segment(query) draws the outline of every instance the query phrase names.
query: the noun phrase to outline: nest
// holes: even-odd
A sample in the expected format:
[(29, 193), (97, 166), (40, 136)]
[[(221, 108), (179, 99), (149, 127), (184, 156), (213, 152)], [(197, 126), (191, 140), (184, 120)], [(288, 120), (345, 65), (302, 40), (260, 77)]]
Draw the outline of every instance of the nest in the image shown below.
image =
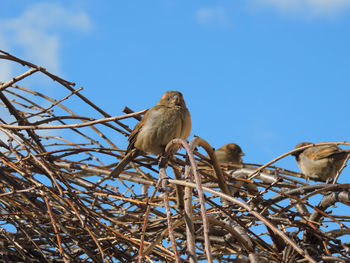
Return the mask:
[[(25, 61), (1, 50), (0, 58), (30, 68), (26, 72), (0, 84), (0, 97), (2, 113), (0, 120), (0, 262), (196, 262), (200, 261), (235, 262), (349, 262), (349, 243), (345, 242), (349, 231), (349, 217), (344, 209), (349, 203), (349, 184), (317, 184), (303, 180), (302, 174), (270, 165), (293, 152), (288, 152), (265, 165), (248, 164), (238, 167), (218, 164), (209, 143), (198, 137), (191, 138), (190, 143), (176, 138), (169, 144), (180, 144), (183, 148), (177, 154), (157, 159), (145, 154), (134, 160), (118, 178), (110, 178), (110, 171), (124, 156), (127, 137), (132, 130), (131, 119), (139, 119), (145, 111), (134, 112), (128, 108), (124, 109), (125, 114), (112, 117), (80, 93), (81, 89), (74, 89), (75, 84), (65, 80), (32, 63)], [(17, 85), (20, 80), (32, 78), (33, 74), (45, 76), (57, 84), (58, 98), (52, 97), (48, 91), (42, 92)], [(350, 145), (343, 141), (332, 144)], [(331, 210), (337, 204), (340, 209)]]

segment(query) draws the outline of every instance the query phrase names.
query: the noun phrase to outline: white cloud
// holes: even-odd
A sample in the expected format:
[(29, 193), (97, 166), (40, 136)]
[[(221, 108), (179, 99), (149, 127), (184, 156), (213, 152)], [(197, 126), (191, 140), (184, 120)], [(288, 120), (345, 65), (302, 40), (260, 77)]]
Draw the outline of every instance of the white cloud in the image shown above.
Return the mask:
[[(13, 66), (11, 62), (3, 60), (1, 60), (0, 67), (0, 83), (1, 81), (3, 82), (8, 80), (12, 77), (14, 77), (10, 74), (12, 74)], [(0, 34), (0, 45), (1, 49), (6, 50), (8, 50), (8, 45), (7, 47), (6, 42)]]
[(198, 23), (203, 24), (212, 24), (220, 26), (225, 26), (229, 25), (229, 19), (227, 14), (224, 8), (220, 7), (216, 7), (212, 8), (199, 8), (196, 12), (196, 19)]
[(277, 8), (280, 11), (284, 13), (288, 13), (292, 14), (308, 16), (332, 16), (337, 15), (350, 8), (350, 0), (253, 0), (254, 5), (263, 6), (269, 6)]
[[(92, 26), (89, 17), (85, 12), (72, 10), (53, 2), (44, 2), (30, 5), (23, 13), (15, 17), (0, 20), (0, 48), (13, 53), (18, 56), (24, 57), (35, 63), (46, 68), (53, 73), (60, 74), (60, 64), (59, 53), (62, 39), (61, 35), (63, 34), (62, 30), (73, 30), (81, 32), (86, 32), (90, 30)], [(2, 77), (7, 77), (11, 71), (10, 67), (3, 64), (1, 60), (0, 70), (4, 70), (0, 77), (0, 81), (7, 81)]]

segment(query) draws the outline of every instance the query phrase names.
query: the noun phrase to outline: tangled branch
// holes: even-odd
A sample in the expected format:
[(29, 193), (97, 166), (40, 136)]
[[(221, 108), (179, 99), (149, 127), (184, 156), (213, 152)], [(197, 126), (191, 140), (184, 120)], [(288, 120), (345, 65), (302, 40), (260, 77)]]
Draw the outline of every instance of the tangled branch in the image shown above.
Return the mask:
[[(350, 203), (349, 184), (314, 184), (303, 180), (302, 174), (271, 165), (295, 151), (289, 151), (264, 165), (246, 164), (241, 167), (218, 163), (209, 142), (195, 136), (189, 143), (176, 138), (169, 144), (181, 144), (184, 149), (160, 161), (152, 156), (141, 156), (134, 160), (118, 178), (109, 177), (112, 167), (124, 157), (125, 136), (132, 130), (123, 120), (132, 118), (139, 119), (145, 111), (134, 112), (126, 107), (123, 114), (113, 117), (81, 94), (81, 88), (74, 89), (75, 84), (50, 73), (45, 69), (0, 50), (0, 59), (23, 65), (27, 70), (18, 76), (0, 83), (0, 101), (4, 114), (0, 120), (0, 262), (183, 262), (197, 262), (202, 260), (222, 262), (349, 262), (349, 244), (345, 238), (350, 232), (348, 215), (330, 210), (332, 206), (346, 207)], [(20, 81), (35, 74), (41, 74), (60, 84), (57, 98), (18, 85)], [(90, 109), (88, 117), (78, 111), (86, 107)], [(325, 144), (350, 145), (345, 141)], [(181, 198), (184, 205), (178, 206)]]

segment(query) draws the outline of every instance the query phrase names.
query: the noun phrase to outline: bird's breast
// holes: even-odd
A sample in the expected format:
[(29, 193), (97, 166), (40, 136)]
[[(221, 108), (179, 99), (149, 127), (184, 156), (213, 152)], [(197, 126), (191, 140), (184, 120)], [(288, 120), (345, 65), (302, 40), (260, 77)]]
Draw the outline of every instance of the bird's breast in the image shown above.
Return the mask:
[(140, 130), (135, 143), (135, 147), (145, 152), (155, 154), (157, 155), (162, 153), (164, 151), (164, 147), (173, 139), (177, 137), (181, 137), (182, 133), (182, 120), (181, 111), (175, 108), (162, 107), (149, 113), (141, 129)]

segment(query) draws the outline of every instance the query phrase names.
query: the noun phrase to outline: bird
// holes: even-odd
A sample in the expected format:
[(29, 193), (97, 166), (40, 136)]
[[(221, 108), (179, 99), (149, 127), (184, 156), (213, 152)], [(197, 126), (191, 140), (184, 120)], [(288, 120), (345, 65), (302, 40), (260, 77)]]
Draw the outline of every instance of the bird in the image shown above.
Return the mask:
[[(219, 164), (227, 164), (231, 165), (226, 172), (232, 176), (226, 179), (226, 183), (228, 183), (228, 188), (230, 195), (235, 196), (242, 188), (245, 188), (247, 192), (251, 194), (256, 195), (258, 192), (257, 186), (253, 183), (246, 182), (247, 175), (252, 172), (250, 171), (247, 173), (243, 167), (243, 162), (242, 157), (245, 155), (240, 146), (234, 143), (228, 143), (214, 151), (217, 160)], [(228, 201), (222, 200), (223, 206), (227, 206), (229, 205)], [(252, 202), (255, 203), (261, 199), (256, 199)]]
[(219, 163), (228, 163), (236, 165), (241, 165), (242, 163), (242, 156), (244, 156), (245, 155), (242, 150), (240, 146), (234, 143), (230, 143), (221, 147), (215, 151), (215, 155)]
[[(326, 182), (335, 177), (343, 165), (345, 161), (350, 153), (350, 149), (344, 150), (339, 147), (335, 145), (319, 145), (317, 146), (312, 146), (303, 150), (297, 151), (292, 154), (295, 158), (298, 165), (301, 171), (305, 176), (307, 180), (311, 179), (315, 181)], [(309, 145), (313, 145), (313, 143), (307, 142), (303, 142), (296, 145), (295, 149)]]
[[(218, 162), (218, 164), (228, 164), (233, 165), (238, 167), (242, 165), (242, 156), (244, 156), (245, 155), (242, 150), (240, 146), (234, 143), (229, 143), (215, 150), (214, 152), (216, 159)], [(200, 165), (201, 170), (206, 170), (211, 169), (210, 167), (205, 164), (206, 165)], [(215, 172), (212, 176), (216, 177)]]
[[(175, 138), (187, 139), (191, 131), (191, 117), (186, 105), (185, 101), (181, 92), (177, 91), (166, 91), (157, 104), (146, 112), (139, 123), (135, 126), (128, 138), (129, 143), (124, 158), (120, 161), (112, 172), (110, 177), (117, 177), (123, 170), (127, 164), (139, 155), (145, 153), (157, 155), (161, 155), (164, 154), (165, 148), (170, 141)], [(176, 151), (179, 146), (174, 145), (170, 151)]]

